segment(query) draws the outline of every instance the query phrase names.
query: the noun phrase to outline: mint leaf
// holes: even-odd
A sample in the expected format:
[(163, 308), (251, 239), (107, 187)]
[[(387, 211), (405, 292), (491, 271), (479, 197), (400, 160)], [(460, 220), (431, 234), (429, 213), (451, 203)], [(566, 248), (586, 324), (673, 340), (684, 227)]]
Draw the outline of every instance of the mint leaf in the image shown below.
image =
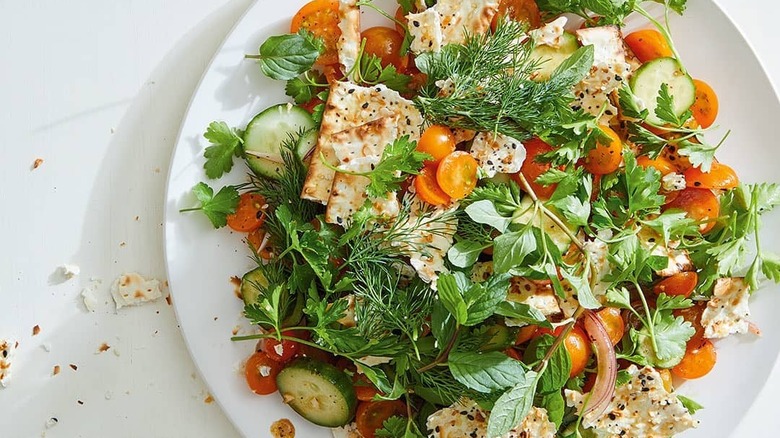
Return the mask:
[(209, 219), (215, 228), (221, 228), (227, 224), (227, 215), (234, 213), (239, 201), (240, 196), (237, 190), (234, 186), (224, 186), (215, 196), (213, 189), (202, 182), (193, 187), (192, 192), (200, 202), (200, 207), (183, 209), (179, 212), (196, 211), (202, 211)]
[(489, 225), (503, 233), (507, 228), (511, 222), (511, 218), (503, 216), (499, 213), (491, 200), (479, 200), (467, 206), (464, 211), (474, 222)]
[(494, 241), (494, 269), (496, 273), (503, 273), (508, 272), (516, 266), (521, 266), (529, 255), (537, 250), (537, 241), (531, 227), (528, 227), (521, 231), (505, 233), (497, 237)]
[(618, 387), (627, 384), (632, 379), (632, 375), (626, 370), (620, 370), (617, 374), (615, 386)]
[(491, 245), (477, 242), (466, 240), (461, 240), (454, 245), (448, 250), (447, 255), (450, 262), (455, 266), (461, 268), (466, 268), (474, 265), (482, 251)]
[(589, 73), (593, 65), (594, 59), (594, 47), (590, 45), (579, 48), (554, 70), (548, 82), (551, 87), (568, 89), (573, 87), (584, 79)]
[(533, 324), (548, 328), (552, 328), (552, 326), (543, 314), (537, 309), (527, 304), (511, 301), (505, 301), (498, 304), (495, 309), (494, 313), (498, 315), (513, 319), (513, 320), (527, 324)]
[(271, 79), (280, 80), (291, 80), (311, 69), (314, 63), (323, 51), (323, 43), (321, 39), (315, 37), (309, 32), (303, 29), (296, 34), (279, 35), (270, 37), (259, 47), (259, 56), (252, 55), (248, 58), (258, 58), (262, 72)]
[(487, 436), (494, 437), (498, 437), (503, 436), (519, 424), (526, 417), (532, 406), (535, 393), (535, 389), (537, 384), (538, 374), (532, 371), (527, 371), (524, 376), (524, 379), (502, 395), (495, 403), (488, 421)]
[(525, 381), (526, 371), (519, 361), (513, 359), (500, 352), (479, 353), (475, 352), (452, 352), (448, 359), (448, 366), (454, 378), (468, 388), (486, 394), (507, 389)]
[(233, 166), (233, 156), (240, 157), (243, 153), (243, 141), (239, 134), (236, 130), (232, 129), (224, 122), (215, 122), (210, 123), (203, 136), (212, 144), (205, 149), (204, 154), (206, 160), (204, 167), (207, 177), (213, 179), (219, 178), (225, 173), (230, 172)]
[[(552, 355), (547, 366), (540, 376), (538, 391), (541, 393), (548, 393), (558, 391), (566, 385), (571, 371), (571, 360), (568, 352), (565, 347), (561, 344)], [(548, 335), (544, 335), (533, 340), (526, 351), (526, 355), (531, 362), (541, 361), (555, 343), (556, 337)]]
[[(506, 274), (494, 274), (485, 282), (471, 284), (465, 292), (464, 295), (468, 311), (468, 316), (463, 325), (472, 326), (479, 324), (489, 317), (492, 316), (497, 305), (506, 299), (508, 290), (510, 285), (510, 275)], [(470, 280), (463, 278), (470, 283)]]
[(468, 315), (468, 308), (460, 289), (453, 274), (441, 274), (437, 281), (437, 286), (439, 299), (443, 306), (454, 316), (457, 323), (462, 325), (467, 321)]
[(540, 402), (540, 407), (546, 409), (548, 415), (548, 419), (558, 427), (561, 426), (565, 411), (566, 408), (564, 399), (561, 391), (557, 391), (542, 395)]

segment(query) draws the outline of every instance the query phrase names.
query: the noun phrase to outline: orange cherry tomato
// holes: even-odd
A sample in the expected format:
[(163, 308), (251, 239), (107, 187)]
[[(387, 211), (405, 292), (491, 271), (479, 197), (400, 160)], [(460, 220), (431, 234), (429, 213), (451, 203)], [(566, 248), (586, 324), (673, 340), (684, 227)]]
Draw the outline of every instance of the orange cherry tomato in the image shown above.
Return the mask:
[(358, 400), (363, 401), (371, 401), (374, 397), (380, 393), (378, 389), (374, 386), (372, 382), (367, 378), (365, 374), (354, 373), (352, 379), (355, 392)]
[(389, 27), (378, 26), (367, 29), (362, 32), (362, 38), (365, 39), (365, 53), (380, 58), (382, 66), (385, 67), (392, 65), (399, 71), (405, 71), (409, 63), (409, 55), (400, 56), (400, 50), (403, 43), (403, 35), (394, 29)]
[(675, 172), (676, 170), (675, 166), (666, 158), (664, 156), (660, 156), (654, 160), (647, 156), (642, 155), (642, 156), (637, 157), (637, 164), (644, 168), (651, 167), (659, 171), (662, 176)]
[(640, 61), (644, 63), (662, 57), (672, 57), (673, 53), (666, 40), (661, 33), (653, 29), (647, 29), (634, 32), (625, 37), (625, 42)]
[[(549, 199), (557, 188), (557, 184), (546, 186), (537, 183), (536, 179), (550, 169), (551, 165), (537, 160), (539, 155), (545, 154), (552, 151), (552, 147), (540, 139), (534, 138), (524, 143), (526, 150), (526, 159), (523, 164), (519, 173), (525, 176), (531, 188), (538, 197), (544, 199)], [(513, 175), (513, 177), (520, 185), (521, 189), (525, 190), (519, 179), (518, 175)]]
[(717, 354), (713, 343), (707, 339), (693, 339), (688, 344), (685, 355), (680, 363), (672, 368), (671, 371), (675, 376), (686, 379), (694, 379), (702, 377), (709, 373), (713, 368), (717, 360)]
[(719, 104), (717, 96), (713, 89), (705, 82), (696, 79), (694, 80), (695, 90), (695, 101), (691, 108), (694, 119), (698, 122), (701, 127), (706, 129), (712, 125), (717, 117), (719, 108)]
[[(584, 371), (588, 361), (592, 352), (588, 338), (583, 328), (576, 324), (569, 333), (563, 343), (571, 359), (571, 368), (570, 377), (576, 376)], [(553, 331), (545, 328), (539, 328), (533, 337), (537, 337), (546, 334), (558, 337), (564, 331), (564, 326), (560, 326)]]
[(696, 272), (679, 272), (658, 282), (654, 287), (653, 290), (655, 294), (659, 295), (663, 293), (670, 296), (680, 296), (689, 297), (692, 293), (698, 283), (698, 276)]
[(709, 172), (702, 172), (700, 168), (692, 167), (684, 172), (687, 186), (698, 188), (718, 190), (726, 190), (736, 188), (739, 184), (739, 179), (736, 173), (731, 167), (721, 163), (713, 162)]
[(500, 17), (505, 17), (511, 20), (521, 22), (528, 22), (531, 28), (538, 28), (542, 24), (540, 11), (535, 0), (500, 0), (497, 13), (494, 16), (491, 25), (493, 31), (495, 31)]
[(673, 200), (665, 205), (664, 209), (679, 209), (685, 211), (688, 217), (697, 221), (702, 221), (699, 227), (701, 232), (705, 233), (709, 231), (714, 227), (720, 211), (720, 205), (716, 196), (709, 189), (687, 188), (679, 192), (679, 194)]
[(400, 5), (396, 10), (394, 17), (397, 22), (394, 23), (396, 31), (403, 36), (406, 30), (406, 29), (398, 23), (406, 23), (407, 21), (403, 9)]
[(599, 127), (610, 139), (610, 143), (606, 144), (599, 143), (587, 153), (584, 164), (585, 169), (589, 172), (595, 175), (604, 175), (612, 173), (618, 169), (622, 160), (622, 152), (623, 146), (621, 140), (615, 131), (608, 127), (603, 125)]
[(417, 151), (426, 153), (432, 156), (434, 160), (426, 161), (426, 164), (433, 164), (437, 163), (450, 154), (455, 151), (456, 144), (454, 135), (451, 129), (445, 126), (437, 125), (432, 125), (425, 130), (417, 144)]
[(669, 369), (658, 369), (658, 371), (661, 376), (662, 382), (665, 389), (669, 392), (673, 392), (673, 384), (672, 375)]
[(680, 155), (676, 145), (670, 144), (662, 150), (661, 156), (674, 166), (677, 172), (681, 173), (693, 166), (687, 156)]
[(437, 171), (435, 167), (431, 166), (425, 166), (414, 179), (414, 185), (416, 193), (423, 201), (429, 204), (437, 206), (441, 206), (449, 204), (451, 201), (449, 195), (442, 190), (437, 181), (436, 176)]
[(438, 166), (436, 174), (436, 179), (440, 187), (448, 196), (454, 200), (462, 199), (469, 195), (474, 189), (477, 183), (477, 170), (479, 165), (475, 158), (467, 152), (461, 151), (455, 151), (442, 159)]
[(521, 328), (519, 330), (516, 338), (515, 345), (521, 345), (535, 337), (535, 335), (539, 327), (535, 325), (529, 325)]
[(325, 49), (315, 63), (322, 66), (338, 63), (337, 43), (341, 35), (341, 31), (338, 25), (340, 21), (339, 14), (339, 0), (313, 0), (302, 7), (293, 18), (290, 27), (291, 33), (296, 33), (301, 29), (306, 29), (316, 36), (322, 38), (325, 46)]
[(265, 237), (265, 231), (260, 228), (252, 231), (248, 234), (246, 239), (248, 244), (250, 244), (253, 249), (256, 250), (261, 246), (263, 241)]
[(273, 360), (263, 352), (255, 352), (247, 361), (245, 367), (245, 378), (250, 389), (255, 393), (261, 395), (265, 395), (277, 392), (276, 377), (284, 366), (280, 363)]
[(265, 218), (265, 210), (267, 207), (265, 200), (261, 195), (253, 193), (243, 193), (240, 197), (235, 213), (231, 214), (227, 216), (227, 223), (230, 228), (236, 231), (245, 232), (249, 232), (260, 228), (264, 222)]
[(613, 307), (605, 307), (597, 312), (596, 315), (601, 321), (605, 328), (613, 345), (617, 345), (622, 339), (625, 332), (625, 324), (620, 309)]
[(358, 430), (363, 438), (375, 438), (375, 431), (383, 427), (383, 423), (389, 418), (395, 416), (402, 416), (406, 417), (408, 415), (406, 406), (402, 401), (395, 400), (393, 401), (366, 401), (359, 403), (356, 414), (356, 425)]
[(307, 102), (297, 105), (302, 108), (311, 114), (313, 113), (316, 106), (324, 103), (323, 101), (316, 97), (313, 98)]

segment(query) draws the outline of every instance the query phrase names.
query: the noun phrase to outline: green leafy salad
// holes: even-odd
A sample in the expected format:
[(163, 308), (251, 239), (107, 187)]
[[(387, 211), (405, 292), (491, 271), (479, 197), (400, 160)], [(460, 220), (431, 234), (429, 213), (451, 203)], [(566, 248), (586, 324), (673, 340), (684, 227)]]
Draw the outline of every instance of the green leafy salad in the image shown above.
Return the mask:
[[(256, 352), (246, 360), (245, 375), (250, 391), (282, 400), (302, 417), (343, 437), (670, 437), (698, 425), (694, 413), (703, 406), (674, 390), (683, 380), (702, 378), (716, 366), (716, 340), (735, 334), (754, 337), (760, 331), (750, 320), (748, 299), (764, 280), (780, 281), (780, 257), (760, 245), (761, 216), (780, 204), (778, 184), (742, 184), (733, 168), (714, 158), (729, 136), (717, 127), (718, 97), (706, 82), (692, 78), (672, 40), (669, 17), (686, 11), (686, 0), (477, 0), (399, 1), (388, 10), (370, 0), (314, 0), (304, 5), (291, 20), (291, 33), (268, 38), (250, 58), (266, 76), (283, 82), (290, 101), (266, 108), (241, 129), (213, 121), (205, 133), (204, 174), (213, 181), (232, 171), (237, 159), (249, 167), (247, 183), (217, 189), (201, 182), (192, 191), (200, 205), (182, 211), (201, 210), (216, 229), (226, 225), (244, 236), (257, 267), (244, 275), (240, 287), (247, 319), (258, 327), (257, 334), (233, 337), (234, 342), (257, 340)], [(386, 17), (386, 26), (361, 29), (361, 13)], [(621, 28), (630, 13), (643, 17), (646, 27), (629, 32)]]

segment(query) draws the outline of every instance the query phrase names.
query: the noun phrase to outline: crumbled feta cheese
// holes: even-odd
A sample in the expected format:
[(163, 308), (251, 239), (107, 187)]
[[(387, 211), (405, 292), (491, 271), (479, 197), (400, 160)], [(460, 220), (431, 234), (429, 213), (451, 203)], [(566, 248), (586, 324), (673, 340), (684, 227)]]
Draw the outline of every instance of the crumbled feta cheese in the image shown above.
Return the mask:
[[(403, 246), (404, 251), (410, 258), (410, 263), (422, 280), (431, 284), (435, 290), (438, 273), (447, 272), (444, 261), (447, 252), (452, 245), (458, 222), (453, 212), (458, 208), (457, 203), (447, 208), (443, 207), (432, 208), (414, 196), (410, 201), (412, 205), (410, 214), (399, 228), (412, 228), (416, 229), (415, 235), (406, 242), (398, 244)], [(442, 219), (446, 214), (447, 218)]]
[(148, 280), (136, 273), (128, 273), (120, 276), (115, 280), (111, 287), (111, 294), (116, 304), (116, 309), (118, 310), (126, 306), (134, 306), (158, 299), (162, 297), (161, 283), (157, 280)]
[(709, 338), (724, 338), (730, 334), (745, 333), (749, 331), (749, 321), (750, 311), (748, 306), (749, 294), (749, 287), (743, 278), (720, 278), (715, 283), (712, 296), (701, 316), (701, 323), (704, 328), (704, 337)]
[(355, 309), (355, 297), (352, 293), (341, 298), (347, 300), (348, 304), (345, 312), (343, 317), (336, 321), (340, 324), (345, 327), (355, 327), (357, 322), (356, 318)]
[(654, 256), (667, 257), (669, 261), (667, 267), (656, 272), (656, 274), (662, 277), (668, 277), (680, 272), (692, 270), (693, 265), (687, 251), (675, 248), (675, 246), (671, 241), (667, 247), (661, 236), (653, 230), (648, 228), (642, 228), (637, 235), (639, 239), (640, 244)]
[(266, 377), (270, 376), (272, 371), (271, 367), (270, 367), (266, 365), (262, 365), (258, 367), (258, 371), (261, 376)]
[[(358, 362), (363, 365), (371, 367), (390, 363), (393, 359), (389, 357), (375, 356), (366, 356), (359, 359), (358, 358)], [(362, 368), (358, 367), (356, 371), (360, 374), (363, 374)]]
[(684, 174), (679, 174), (675, 172), (672, 172), (668, 174), (663, 176), (661, 181), (663, 190), (669, 192), (676, 191), (680, 191), (686, 188), (686, 180)]
[(524, 146), (520, 141), (502, 134), (484, 133), (479, 133), (474, 139), (471, 148), (470, 153), (479, 163), (480, 167), (488, 177), (492, 177), (499, 173), (515, 173), (519, 172), (526, 158), (526, 150)]
[(284, 348), (282, 343), (278, 343), (273, 347), (276, 354), (280, 357), (282, 357), (284, 354)]
[(583, 46), (592, 45), (594, 49), (594, 63), (591, 69), (590, 75), (575, 87), (574, 93), (576, 97), (575, 106), (592, 115), (597, 116), (603, 113), (600, 123), (608, 124), (611, 119), (617, 115), (617, 108), (609, 101), (609, 94), (618, 89), (629, 77), (632, 73), (632, 67), (627, 58), (627, 52), (619, 29), (616, 25), (581, 29), (576, 31), (577, 36)]
[[(437, 411), (428, 417), (426, 424), (430, 438), (486, 438), (489, 414), (480, 408), (477, 403), (469, 399), (463, 399), (451, 406)], [(545, 409), (533, 406), (523, 421), (501, 438), (519, 438), (523, 437), (544, 438), (551, 438), (555, 436), (557, 428), (549, 419)]]
[(532, 280), (522, 277), (513, 277), (510, 282), (510, 288), (507, 296), (507, 300), (526, 304), (538, 310), (546, 316), (559, 313), (561, 310), (554, 292), (550, 284), (541, 284)]
[[(670, 437), (698, 425), (698, 421), (694, 419), (675, 394), (666, 390), (661, 377), (657, 370), (651, 367), (638, 368), (632, 364), (627, 370), (632, 377), (629, 382), (616, 388), (615, 395), (603, 414), (597, 418), (590, 414), (584, 416), (582, 424), (600, 438), (636, 437), (651, 438), (661, 438)], [(581, 410), (586, 398), (581, 392), (564, 390), (567, 405)]]
[(563, 40), (563, 36), (565, 32), (565, 26), (568, 20), (564, 15), (549, 23), (548, 23), (537, 29), (531, 30), (529, 33), (535, 45), (545, 45), (554, 48), (559, 48)]
[(80, 267), (74, 264), (64, 264), (59, 267), (60, 272), (65, 279), (70, 279), (80, 274)]
[(340, 36), (337, 43), (339, 62), (343, 67), (345, 72), (352, 72), (359, 55), (361, 42), (360, 25), (360, 11), (356, 0), (340, 0), (339, 5), (339, 22), (338, 26), (341, 32)]
[(362, 434), (358, 430), (356, 425), (357, 424), (353, 422), (341, 427), (331, 429), (332, 434), (334, 438), (363, 438)]
[(83, 301), (85, 308), (90, 312), (94, 312), (98, 305), (98, 300), (95, 294), (102, 283), (100, 279), (94, 277), (90, 279), (90, 283), (86, 287), (82, 288), (80, 295)]
[(467, 35), (477, 35), (485, 33), (490, 27), (493, 17), (497, 13), (499, 1), (495, 0), (439, 0), (434, 6), (416, 14), (412, 13), (406, 16), (410, 33), (414, 38), (410, 47), (413, 52), (418, 53), (431, 51), (436, 52), (440, 50), (442, 46), (449, 44), (462, 44), (465, 40)]
[(0, 388), (4, 388), (9, 384), (11, 376), (11, 367), (15, 352), (19, 343), (8, 339), (0, 339)]

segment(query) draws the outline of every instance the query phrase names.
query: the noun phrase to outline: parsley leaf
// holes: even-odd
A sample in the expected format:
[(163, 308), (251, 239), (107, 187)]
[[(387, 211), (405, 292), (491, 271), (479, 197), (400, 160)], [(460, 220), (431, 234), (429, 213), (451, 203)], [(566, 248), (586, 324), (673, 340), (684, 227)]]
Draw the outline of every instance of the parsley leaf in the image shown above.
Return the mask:
[(310, 71), (301, 76), (288, 80), (285, 87), (285, 94), (293, 98), (296, 104), (302, 104), (310, 101), (316, 97), (319, 97), (321, 92), (325, 91), (327, 95), (327, 91), (326, 84), (319, 84), (313, 79), (309, 77)]
[[(539, 381), (538, 392), (544, 394), (558, 391), (565, 386), (569, 378), (572, 365), (570, 356), (566, 348), (557, 348), (551, 357), (546, 368), (542, 371)], [(544, 335), (533, 340), (526, 351), (525, 355), (533, 362), (542, 360), (555, 342), (556, 338), (549, 335)]]
[(655, 109), (655, 115), (659, 119), (676, 127), (682, 126), (692, 115), (691, 111), (687, 110), (682, 114), (678, 116), (675, 110), (674, 98), (670, 93), (668, 84), (662, 82), (657, 99), (657, 105)]
[(358, 65), (358, 69), (355, 73), (357, 82), (373, 85), (381, 83), (393, 90), (403, 93), (408, 92), (408, 85), (411, 80), (411, 76), (400, 73), (393, 65), (382, 66), (381, 59), (374, 55), (365, 56), (365, 52), (361, 57)]
[(224, 122), (215, 122), (210, 123), (203, 136), (212, 144), (205, 149), (204, 154), (206, 160), (204, 167), (207, 177), (213, 179), (219, 178), (225, 173), (230, 172), (233, 166), (233, 156), (240, 157), (243, 153), (243, 140), (240, 135), (239, 131), (232, 129)]
[(678, 151), (679, 155), (688, 157), (693, 166), (701, 168), (702, 172), (709, 172), (715, 157), (715, 153), (719, 148), (723, 141), (719, 144), (715, 146), (712, 146), (700, 141), (683, 140), (678, 143)]
[(504, 390), (524, 381), (526, 371), (519, 361), (513, 359), (500, 352), (489, 352), (485, 353), (473, 352), (452, 352), (448, 359), (448, 366), (454, 378), (468, 388), (483, 393), (490, 393)]
[(408, 419), (400, 416), (393, 416), (384, 421), (381, 429), (377, 429), (374, 436), (381, 438), (423, 438), (425, 437), (419, 430), (417, 426), (412, 419)]
[(324, 43), (322, 39), (315, 36), (310, 32), (302, 28), (298, 33), (273, 36), (269, 37), (259, 48), (259, 55), (246, 55), (247, 59), (258, 59), (263, 73), (271, 79), (280, 80), (291, 80), (311, 69), (313, 65), (324, 49)]
[(179, 210), (180, 212), (197, 211), (202, 211), (209, 219), (215, 228), (221, 228), (227, 224), (227, 215), (235, 213), (236, 208), (240, 197), (237, 189), (233, 186), (224, 186), (215, 196), (213, 189), (201, 181), (193, 187), (192, 191), (201, 204), (199, 207)]
[(410, 141), (409, 136), (403, 136), (386, 146), (379, 162), (372, 171), (365, 174), (371, 181), (367, 189), (369, 196), (374, 198), (381, 197), (388, 193), (399, 190), (402, 182), (406, 180), (409, 174), (417, 175), (426, 159), (432, 159), (430, 155), (416, 151), (416, 141)]
[(644, 121), (647, 117), (649, 113), (647, 109), (640, 106), (641, 102), (634, 94), (628, 85), (619, 88), (619, 104), (622, 111), (622, 115), (640, 121)]
[(667, 368), (678, 364), (685, 354), (687, 342), (694, 335), (695, 331), (690, 322), (685, 321), (682, 317), (675, 317), (671, 311), (659, 311), (652, 322), (653, 326), (652, 335), (648, 326), (644, 326), (636, 334), (638, 341), (638, 352), (654, 365)]
[(659, 193), (661, 186), (661, 176), (659, 172), (650, 166), (643, 168), (637, 164), (635, 155), (629, 150), (625, 150), (623, 154), (625, 165), (625, 182), (627, 194), (628, 214), (633, 215), (640, 213), (657, 212), (666, 201), (665, 197)]

